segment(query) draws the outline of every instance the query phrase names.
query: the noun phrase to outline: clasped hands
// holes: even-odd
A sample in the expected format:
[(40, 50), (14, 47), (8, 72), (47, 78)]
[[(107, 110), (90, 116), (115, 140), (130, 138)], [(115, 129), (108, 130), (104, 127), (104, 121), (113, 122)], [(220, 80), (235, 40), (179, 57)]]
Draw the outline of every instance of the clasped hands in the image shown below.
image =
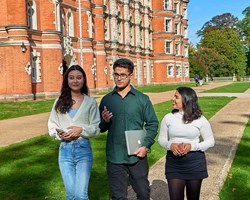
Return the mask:
[(185, 143), (178, 143), (180, 144), (176, 143), (172, 143), (170, 148), (174, 155), (177, 156), (182, 156), (188, 153), (191, 149), (191, 144)]
[(58, 136), (63, 140), (65, 140), (69, 141), (78, 139), (81, 135), (82, 131), (83, 133), (83, 129), (84, 128), (75, 126), (71, 126), (67, 128), (69, 130), (67, 131), (66, 132), (61, 130), (62, 131), (57, 131)]

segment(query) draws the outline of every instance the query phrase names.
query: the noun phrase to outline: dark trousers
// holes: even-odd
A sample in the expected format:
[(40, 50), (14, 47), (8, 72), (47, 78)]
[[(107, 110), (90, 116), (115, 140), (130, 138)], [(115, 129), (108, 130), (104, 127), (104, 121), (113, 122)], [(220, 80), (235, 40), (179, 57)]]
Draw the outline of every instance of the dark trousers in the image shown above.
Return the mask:
[(139, 160), (137, 163), (133, 164), (115, 164), (108, 162), (107, 163), (107, 170), (112, 200), (127, 200), (128, 180), (129, 178), (129, 181), (132, 187), (136, 193), (137, 195), (137, 199), (140, 200), (150, 200), (150, 190), (148, 178), (148, 174), (149, 168), (146, 156), (145, 158)]

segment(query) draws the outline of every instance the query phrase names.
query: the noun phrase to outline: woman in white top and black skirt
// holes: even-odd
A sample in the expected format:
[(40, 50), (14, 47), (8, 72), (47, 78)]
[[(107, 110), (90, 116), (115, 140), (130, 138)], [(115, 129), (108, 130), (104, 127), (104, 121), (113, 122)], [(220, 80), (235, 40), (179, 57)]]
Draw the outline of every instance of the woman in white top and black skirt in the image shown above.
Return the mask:
[(185, 188), (186, 186), (186, 195), (188, 200), (199, 200), (201, 185), (203, 179), (208, 177), (206, 160), (204, 151), (211, 147), (213, 147), (215, 143), (213, 133), (209, 121), (203, 116), (198, 104), (198, 99), (194, 89), (187, 87), (178, 87), (173, 98), (173, 109), (171, 113), (165, 115), (161, 123), (160, 132), (158, 141), (161, 146), (167, 150), (165, 170), (166, 178), (168, 182), (169, 194), (171, 200), (183, 200)]

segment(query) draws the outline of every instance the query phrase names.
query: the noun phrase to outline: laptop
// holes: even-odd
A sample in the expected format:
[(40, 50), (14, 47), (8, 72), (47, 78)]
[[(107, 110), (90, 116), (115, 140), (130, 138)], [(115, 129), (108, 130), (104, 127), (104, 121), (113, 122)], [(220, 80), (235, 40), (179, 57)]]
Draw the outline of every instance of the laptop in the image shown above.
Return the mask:
[(147, 130), (127, 130), (126, 132), (125, 130), (125, 134), (127, 149), (128, 155), (134, 155), (135, 150), (136, 150), (140, 147), (142, 146), (144, 138), (145, 137), (147, 132), (145, 131)]

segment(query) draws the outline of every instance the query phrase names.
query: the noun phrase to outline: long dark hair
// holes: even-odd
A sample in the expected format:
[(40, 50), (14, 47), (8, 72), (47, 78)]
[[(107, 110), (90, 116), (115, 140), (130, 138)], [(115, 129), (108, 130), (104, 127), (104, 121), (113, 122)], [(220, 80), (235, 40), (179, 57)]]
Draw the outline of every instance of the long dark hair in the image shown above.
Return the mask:
[(82, 73), (84, 81), (83, 86), (81, 89), (81, 93), (84, 94), (88, 95), (89, 91), (87, 84), (87, 79), (86, 74), (82, 67), (81, 67), (78, 65), (72, 65), (72, 66), (68, 68), (63, 77), (63, 81), (61, 91), (61, 93), (57, 102), (55, 106), (55, 110), (60, 113), (64, 114), (68, 112), (73, 104), (73, 100), (71, 94), (71, 89), (68, 84), (68, 76), (71, 71), (76, 70), (80, 71)]
[[(183, 117), (183, 121), (186, 123), (191, 123), (192, 121), (197, 119), (201, 117), (202, 113), (201, 109), (199, 107), (198, 102), (198, 98), (195, 91), (191, 88), (187, 87), (180, 87), (176, 89), (180, 94), (182, 98), (182, 104), (184, 113)], [(178, 111), (175, 109), (171, 112), (174, 113)]]

